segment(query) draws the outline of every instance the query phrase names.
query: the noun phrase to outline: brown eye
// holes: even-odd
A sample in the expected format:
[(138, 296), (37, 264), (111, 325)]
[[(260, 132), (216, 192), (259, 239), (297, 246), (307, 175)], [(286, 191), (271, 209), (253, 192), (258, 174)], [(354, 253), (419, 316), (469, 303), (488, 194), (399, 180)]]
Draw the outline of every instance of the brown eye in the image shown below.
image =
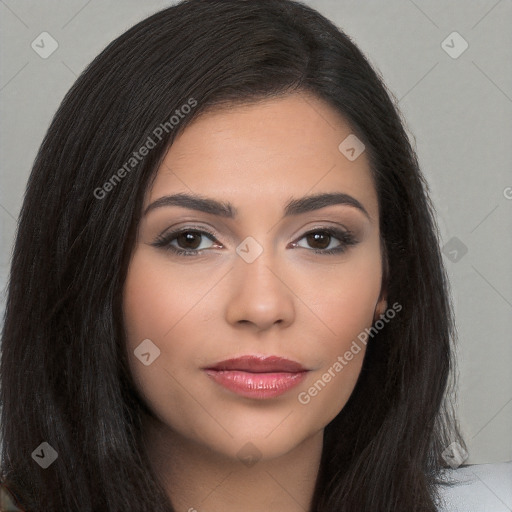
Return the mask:
[(211, 249), (215, 244), (218, 248), (220, 245), (213, 234), (203, 230), (189, 229), (183, 229), (183, 230), (173, 232), (159, 236), (152, 245), (156, 247), (163, 248), (179, 255), (196, 255), (206, 249)]
[(194, 250), (198, 248), (201, 243), (202, 236), (199, 232), (186, 231), (188, 232), (183, 232), (179, 234), (175, 237), (177, 244), (180, 248), (188, 250)]
[[(357, 244), (358, 242), (355, 237), (350, 231), (332, 228), (320, 229), (306, 233), (302, 237), (295, 245), (301, 248), (305, 248), (316, 253), (326, 255), (346, 252), (349, 247)], [(300, 243), (303, 239), (307, 245), (303, 245)]]
[(308, 244), (313, 248), (318, 249), (325, 249), (329, 246), (331, 239), (331, 235), (327, 233), (323, 232), (318, 232), (312, 233), (306, 236)]

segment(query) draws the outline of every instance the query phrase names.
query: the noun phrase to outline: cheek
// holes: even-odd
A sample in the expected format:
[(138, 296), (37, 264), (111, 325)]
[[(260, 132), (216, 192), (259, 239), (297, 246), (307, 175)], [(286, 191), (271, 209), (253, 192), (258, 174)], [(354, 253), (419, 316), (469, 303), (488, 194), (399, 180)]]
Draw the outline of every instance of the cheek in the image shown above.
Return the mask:
[[(186, 391), (187, 379), (197, 371), (197, 366), (193, 366), (196, 347), (185, 338), (191, 335), (190, 315), (194, 313), (194, 308), (204, 294), (203, 286), (194, 288), (196, 281), (190, 282), (190, 276), (170, 271), (162, 258), (155, 258), (142, 248), (135, 250), (123, 290), (123, 313), (129, 364), (132, 376), (139, 392), (156, 415), (165, 423), (174, 423), (184, 422), (189, 428), (198, 412), (191, 404), (190, 396)], [(159, 355), (149, 365), (145, 365), (135, 356), (134, 352), (143, 340), (149, 339), (159, 349)], [(172, 410), (172, 419), (165, 416)]]
[(193, 309), (204, 299), (205, 294), (215, 283), (215, 277), (206, 269), (195, 268), (193, 274), (189, 271), (178, 272), (169, 265), (165, 258), (144, 247), (138, 247), (135, 252), (130, 265), (123, 292), (123, 307), (125, 328), (129, 343), (136, 344), (147, 338), (154, 340), (159, 340), (159, 346), (162, 351), (164, 345), (170, 345), (166, 341), (179, 329), (180, 323), (184, 317), (194, 313)]
[(367, 250), (346, 263), (335, 266), (327, 272), (323, 269), (316, 275), (309, 274), (308, 283), (301, 291), (304, 302), (312, 305), (311, 309), (316, 318), (310, 332), (315, 344), (315, 352), (318, 363), (317, 369), (302, 388), (298, 400), (306, 413), (317, 417), (322, 424), (326, 425), (340, 412), (350, 397), (360, 374), (366, 348), (367, 333), (364, 331), (372, 326), (376, 306), (381, 290), (382, 271), (379, 247), (377, 245), (371, 250)]
[[(180, 343), (167, 343), (179, 329), (183, 319), (200, 299), (199, 289), (196, 294), (191, 283), (180, 282), (180, 275), (171, 275), (165, 265), (142, 248), (137, 248), (130, 264), (123, 292), (123, 313), (128, 355), (133, 377), (144, 391), (149, 387), (153, 391), (168, 389), (171, 377), (164, 369), (172, 373), (173, 369), (168, 363), (186, 361), (188, 343), (184, 340)], [(143, 341), (149, 339), (160, 351), (158, 357), (149, 365), (145, 365), (135, 356), (134, 351)], [(187, 293), (182, 292), (186, 289)]]
[(307, 384), (298, 394), (297, 400), (303, 416), (315, 418), (313, 425), (313, 431), (324, 427), (336, 417), (348, 401), (353, 391), (360, 373), (366, 347), (359, 348), (357, 355), (350, 351), (350, 361), (345, 358), (344, 353), (334, 354), (331, 361), (312, 375)]
[(300, 290), (300, 296), (305, 304), (311, 305), (311, 310), (316, 316), (316, 329), (321, 328), (326, 335), (322, 339), (324, 353), (329, 355), (344, 353), (361, 332), (372, 325), (376, 306), (381, 292), (382, 276), (381, 260), (379, 244), (375, 242), (366, 246), (352, 255), (344, 262), (324, 268), (318, 268), (313, 272), (303, 273), (308, 276)]

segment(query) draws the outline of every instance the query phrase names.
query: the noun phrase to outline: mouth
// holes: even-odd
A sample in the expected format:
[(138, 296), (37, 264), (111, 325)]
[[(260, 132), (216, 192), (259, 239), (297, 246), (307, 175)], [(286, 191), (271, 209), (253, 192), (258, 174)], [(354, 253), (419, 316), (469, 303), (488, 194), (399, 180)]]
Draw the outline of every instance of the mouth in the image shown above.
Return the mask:
[(303, 381), (309, 371), (297, 362), (276, 356), (245, 356), (223, 361), (211, 367), (204, 368), (205, 373), (215, 382), (231, 392), (248, 398), (261, 399), (273, 398), (283, 394)]

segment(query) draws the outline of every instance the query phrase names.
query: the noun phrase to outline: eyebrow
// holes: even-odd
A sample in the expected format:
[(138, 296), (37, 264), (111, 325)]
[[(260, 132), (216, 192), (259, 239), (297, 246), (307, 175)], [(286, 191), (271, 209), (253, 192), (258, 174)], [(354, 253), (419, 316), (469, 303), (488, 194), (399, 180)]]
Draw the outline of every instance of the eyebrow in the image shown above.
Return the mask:
[[(161, 207), (177, 206), (231, 219), (236, 217), (238, 213), (237, 209), (229, 202), (224, 202), (194, 194), (179, 193), (174, 195), (166, 195), (156, 200), (147, 207), (143, 214), (145, 216), (151, 211)], [(284, 209), (284, 217), (293, 216), (317, 210), (332, 205), (345, 205), (350, 206), (359, 210), (370, 220), (372, 219), (364, 207), (356, 198), (344, 193), (322, 193), (295, 199), (293, 198), (289, 200)]]

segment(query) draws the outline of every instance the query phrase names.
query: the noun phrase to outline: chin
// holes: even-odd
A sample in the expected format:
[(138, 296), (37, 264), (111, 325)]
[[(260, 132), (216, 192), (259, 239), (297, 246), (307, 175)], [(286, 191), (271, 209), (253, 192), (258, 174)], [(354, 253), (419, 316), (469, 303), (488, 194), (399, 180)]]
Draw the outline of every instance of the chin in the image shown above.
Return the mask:
[(237, 459), (244, 463), (246, 460), (253, 461), (259, 460), (263, 461), (275, 459), (285, 455), (323, 430), (323, 424), (311, 424), (311, 417), (305, 415), (298, 419), (298, 411), (288, 407), (270, 412), (266, 412), (262, 409), (252, 410), (250, 414), (243, 410), (238, 413), (232, 411), (229, 418), (225, 417), (221, 427), (212, 418), (198, 420), (192, 428), (182, 427), (178, 433), (196, 445), (200, 445), (217, 454), (232, 459)]

